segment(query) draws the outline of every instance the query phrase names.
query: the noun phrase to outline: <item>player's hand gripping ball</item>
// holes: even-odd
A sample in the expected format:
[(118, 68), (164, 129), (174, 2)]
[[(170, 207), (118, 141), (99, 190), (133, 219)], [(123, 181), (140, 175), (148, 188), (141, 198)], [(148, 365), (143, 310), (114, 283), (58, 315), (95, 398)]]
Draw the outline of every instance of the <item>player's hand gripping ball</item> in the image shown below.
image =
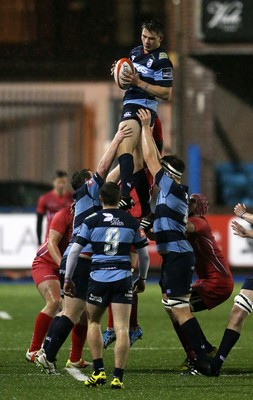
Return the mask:
[(114, 79), (116, 83), (121, 89), (126, 90), (129, 88), (129, 85), (124, 83), (124, 73), (128, 72), (129, 73), (134, 74), (135, 72), (134, 66), (130, 59), (126, 58), (120, 58), (122, 59), (118, 60), (115, 66), (114, 71)]

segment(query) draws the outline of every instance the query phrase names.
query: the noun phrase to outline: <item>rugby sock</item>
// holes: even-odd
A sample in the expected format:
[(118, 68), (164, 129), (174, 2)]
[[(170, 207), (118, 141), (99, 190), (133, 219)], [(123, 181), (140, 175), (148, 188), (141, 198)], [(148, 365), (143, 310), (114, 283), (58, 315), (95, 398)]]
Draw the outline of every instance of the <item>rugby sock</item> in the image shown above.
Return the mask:
[(173, 325), (179, 339), (187, 355), (187, 358), (193, 361), (195, 358), (196, 360), (196, 355), (188, 339), (181, 328), (181, 327), (178, 322), (173, 322)]
[(118, 157), (119, 166), (120, 166), (121, 187), (121, 193), (122, 197), (130, 197), (130, 193), (132, 184), (133, 172), (134, 168), (133, 157), (130, 153), (125, 153)]
[(42, 344), (46, 334), (53, 319), (52, 317), (42, 312), (40, 312), (37, 317), (35, 323), (33, 335), (29, 350), (30, 352), (38, 350), (42, 347)]
[(132, 328), (138, 328), (137, 314), (138, 312), (138, 295), (135, 291), (133, 294), (133, 303), (130, 318), (130, 331), (131, 329)]
[(63, 315), (60, 318), (55, 325), (53, 334), (51, 338), (51, 342), (48, 345), (46, 351), (46, 355), (49, 362), (53, 362), (56, 360), (56, 356), (59, 350), (67, 338), (72, 329), (74, 325), (72, 321), (67, 317)]
[(184, 334), (191, 345), (193, 349), (197, 356), (197, 359), (201, 360), (205, 360), (207, 359), (206, 350), (202, 340), (202, 331), (198, 322), (194, 316), (193, 318), (191, 318), (181, 325), (181, 328)]
[(240, 333), (231, 329), (226, 329), (219, 347), (218, 351), (216, 355), (212, 361), (212, 368), (219, 371), (220, 370), (223, 363), (231, 350), (238, 340), (240, 336)]
[(103, 359), (101, 358), (97, 359), (94, 359), (93, 362), (94, 371), (95, 375), (97, 375), (102, 371), (104, 371), (104, 366)]
[(45, 352), (46, 350), (48, 345), (51, 341), (51, 338), (53, 334), (55, 325), (60, 318), (60, 316), (56, 316), (52, 321), (50, 325), (44, 341), (43, 347), (44, 349)]
[(124, 369), (118, 368), (114, 368), (114, 370), (113, 377), (115, 378), (119, 378), (121, 382), (123, 381)]
[(133, 174), (133, 184), (134, 186), (140, 202), (142, 213), (142, 217), (144, 217), (150, 214), (151, 212), (150, 204), (150, 200), (149, 183), (144, 169), (142, 169), (137, 172)]
[(81, 358), (83, 349), (87, 334), (87, 325), (75, 324), (72, 330), (71, 342), (72, 342), (71, 346), (70, 359), (71, 362), (78, 362)]
[(111, 306), (111, 304), (109, 304), (108, 309), (108, 315), (107, 330), (114, 330), (113, 320), (113, 316)]
[(212, 352), (214, 348), (214, 346), (209, 342), (208, 341), (205, 336), (203, 332), (204, 331), (200, 331), (202, 332), (202, 340), (205, 346), (206, 352), (207, 354)]

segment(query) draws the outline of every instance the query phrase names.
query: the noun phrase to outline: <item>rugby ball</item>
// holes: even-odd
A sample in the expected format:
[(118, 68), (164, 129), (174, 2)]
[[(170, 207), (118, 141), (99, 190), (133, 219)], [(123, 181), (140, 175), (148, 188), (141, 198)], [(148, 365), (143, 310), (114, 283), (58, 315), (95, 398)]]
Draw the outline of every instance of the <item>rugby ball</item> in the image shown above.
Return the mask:
[(120, 58), (122, 59), (118, 60), (115, 66), (114, 73), (114, 79), (116, 83), (121, 89), (126, 90), (129, 88), (129, 85), (124, 84), (123, 74), (126, 72), (133, 73), (135, 72), (134, 66), (130, 59), (126, 58)]

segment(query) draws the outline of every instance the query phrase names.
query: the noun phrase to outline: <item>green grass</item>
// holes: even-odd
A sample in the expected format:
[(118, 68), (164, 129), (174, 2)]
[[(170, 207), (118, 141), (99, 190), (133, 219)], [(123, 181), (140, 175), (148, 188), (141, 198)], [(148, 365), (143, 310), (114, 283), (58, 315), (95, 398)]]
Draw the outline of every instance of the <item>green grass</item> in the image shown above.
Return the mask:
[[(62, 370), (68, 356), (69, 340), (59, 352), (57, 367), (62, 372), (60, 376), (48, 376), (43, 374), (33, 365), (26, 362), (24, 357), (30, 341), (35, 317), (44, 304), (33, 285), (0, 285), (0, 311), (6, 311), (12, 316), (12, 320), (0, 320), (0, 400), (23, 400), (36, 399), (40, 400), (65, 399), (77, 400), (82, 399), (137, 399), (163, 399), (184, 400), (191, 399), (195, 400), (222, 399), (251, 399), (253, 390), (252, 320), (249, 318), (244, 328), (242, 336), (226, 362), (221, 376), (217, 378), (182, 376), (177, 372), (173, 372), (173, 367), (179, 364), (184, 358), (184, 354), (174, 333), (161, 304), (158, 285), (149, 284), (144, 294), (139, 296), (139, 322), (144, 332), (143, 339), (135, 343), (130, 352), (125, 375), (125, 391), (111, 391), (109, 385), (100, 389), (86, 389), (82, 383), (75, 380)], [(233, 295), (227, 302), (213, 311), (205, 311), (197, 315), (199, 321), (207, 336), (213, 344), (218, 345), (222, 336), (233, 301)], [(106, 371), (109, 379), (113, 368), (113, 348), (108, 348), (104, 353)], [(90, 353), (86, 347), (85, 352), (85, 359), (90, 360)], [(238, 284), (235, 291), (240, 290)]]

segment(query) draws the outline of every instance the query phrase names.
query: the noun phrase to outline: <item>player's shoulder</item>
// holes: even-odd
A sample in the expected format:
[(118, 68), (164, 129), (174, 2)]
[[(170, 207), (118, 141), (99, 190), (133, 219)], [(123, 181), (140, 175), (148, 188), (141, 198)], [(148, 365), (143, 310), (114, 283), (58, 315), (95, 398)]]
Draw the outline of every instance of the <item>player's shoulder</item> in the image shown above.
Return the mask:
[(46, 200), (50, 199), (53, 195), (54, 194), (53, 189), (49, 191), (45, 193), (44, 193), (39, 197), (39, 201)]
[(155, 50), (154, 49), (153, 55), (155, 59), (155, 61), (159, 63), (159, 64), (163, 64), (167, 66), (171, 66), (172, 68), (172, 63), (167, 52), (162, 48), (161, 49), (160, 47)]
[(143, 47), (144, 46), (140, 45), (135, 47), (131, 50), (130, 55), (137, 55), (142, 54), (142, 51)]

